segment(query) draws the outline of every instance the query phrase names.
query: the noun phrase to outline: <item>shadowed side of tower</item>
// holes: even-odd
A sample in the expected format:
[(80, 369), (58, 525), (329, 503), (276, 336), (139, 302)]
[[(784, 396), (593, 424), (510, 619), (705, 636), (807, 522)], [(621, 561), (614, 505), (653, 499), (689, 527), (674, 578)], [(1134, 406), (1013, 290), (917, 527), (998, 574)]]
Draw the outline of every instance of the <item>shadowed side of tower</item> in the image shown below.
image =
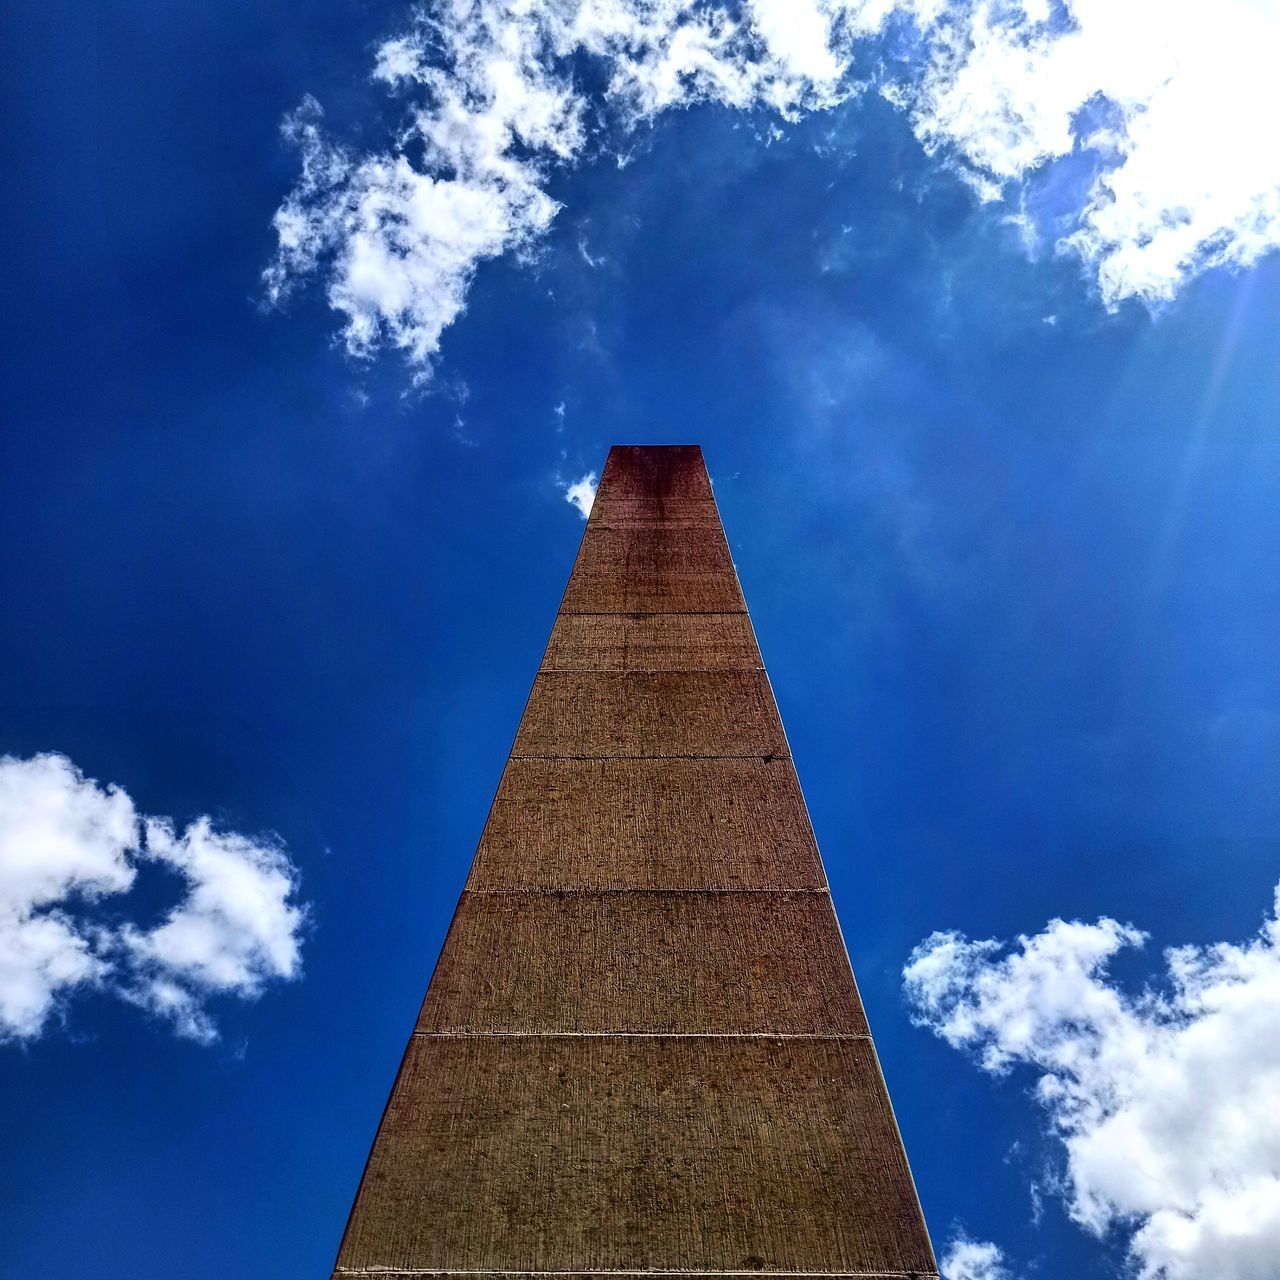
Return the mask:
[(616, 447), (610, 453), (591, 518), (470, 874), (370, 1155), (339, 1255), (335, 1277), (544, 1273), (821, 1274), (888, 1280), (937, 1272), (790, 756), (697, 447)]

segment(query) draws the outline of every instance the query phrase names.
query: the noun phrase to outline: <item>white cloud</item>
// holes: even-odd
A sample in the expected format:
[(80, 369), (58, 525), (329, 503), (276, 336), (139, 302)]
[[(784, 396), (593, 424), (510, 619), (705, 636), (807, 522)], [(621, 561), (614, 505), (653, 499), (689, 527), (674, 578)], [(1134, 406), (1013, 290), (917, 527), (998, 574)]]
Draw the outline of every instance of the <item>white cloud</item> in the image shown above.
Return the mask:
[(37, 1037), (63, 997), (76, 988), (101, 980), (108, 967), (80, 926), (74, 922), (65, 908), (129, 890), (136, 875), (126, 856), (138, 828), (133, 803), (116, 787), (101, 788), (84, 778), (64, 756), (44, 755), (25, 760), (0, 756), (0, 1040)]
[(1280, 924), (1274, 914), (1248, 943), (1170, 949), (1165, 983), (1132, 995), (1108, 978), (1108, 964), (1122, 949), (1143, 946), (1143, 933), (1104, 917), (1094, 924), (1054, 920), (1038, 936), (1020, 937), (1014, 947), (937, 932), (914, 952), (903, 976), (918, 1020), (996, 1076), (1027, 1067), (1035, 1074), (1035, 1094), (1066, 1156), (1062, 1188), (1071, 1217), (1098, 1236), (1114, 1228), (1129, 1232), (1130, 1258), (1140, 1280), (1274, 1280), (1280, 1249), (1280, 1009)]
[[(786, 119), (829, 108), (862, 89), (849, 71), (858, 43), (879, 36), (892, 19), (914, 23), (922, 37), (918, 54), (900, 76), (879, 83), (880, 92), (908, 114), (920, 139), (987, 201), (1006, 200), (1032, 253), (1042, 241), (1082, 259), (1108, 307), (1133, 297), (1158, 306), (1210, 265), (1247, 266), (1280, 244), (1280, 152), (1270, 134), (1280, 111), (1280, 8), (1265, 0), (1022, 0), (748, 0), (739, 12), (705, 0), (440, 0), (378, 49), (372, 76), (405, 101), (405, 123), (382, 149), (356, 155), (324, 137), (318, 103), (309, 98), (284, 126), (302, 156), (302, 178), (275, 215), (279, 251), (264, 276), (268, 298), (279, 303), (304, 276), (321, 276), (350, 352), (366, 356), (385, 343), (400, 349), (425, 378), (444, 330), (461, 314), (475, 270), (485, 259), (535, 246), (559, 209), (545, 188), (550, 170), (603, 154), (624, 162), (628, 131), (667, 110), (706, 102), (729, 108), (771, 110)], [(595, 63), (603, 89), (589, 96), (575, 70), (583, 58)], [(1061, 165), (1075, 166), (1068, 180), (1040, 181)], [(1027, 191), (1041, 194), (1034, 217), (1024, 210)]]
[(593, 256), (589, 250), (584, 237), (578, 239), (578, 253), (584, 263), (593, 270), (597, 269), (607, 264), (607, 259), (603, 256)]
[[(438, 348), (440, 335), (461, 311), (477, 263), (524, 244), (548, 226), (557, 206), (536, 184), (532, 167), (514, 161), (486, 169), (484, 122), (456, 127), (459, 136), (451, 136), (451, 121), (439, 124), (439, 165), (450, 166), (456, 153), (465, 162), (453, 178), (436, 177), (414, 166), (404, 153), (358, 158), (329, 143), (321, 133), (319, 105), (309, 101), (286, 122), (285, 132), (299, 147), (303, 160), (303, 178), (274, 218), (280, 249), (265, 277), (269, 299), (279, 303), (297, 277), (311, 273), (326, 261), (329, 305), (345, 316), (344, 337), (348, 351), (360, 357), (386, 342), (404, 351), (413, 363), (424, 366)], [(464, 155), (469, 144), (481, 154)]]
[(942, 1280), (1010, 1280), (1010, 1274), (1005, 1266), (1002, 1251), (992, 1243), (974, 1241), (961, 1234), (953, 1240), (939, 1263)]
[(174, 1021), (182, 1034), (205, 1041), (217, 1038), (214, 1025), (202, 1005), (211, 994), (230, 994), (245, 998), (258, 997), (268, 980), (296, 978), (301, 966), (300, 934), (304, 910), (292, 902), (298, 876), (281, 847), (268, 841), (214, 831), (208, 818), (199, 818), (178, 837), (168, 822), (151, 818), (146, 824), (146, 856), (179, 871), (186, 883), (186, 895), (159, 926), (145, 932), (127, 924), (121, 934), (133, 975), (126, 990), (132, 999)]
[(583, 519), (587, 519), (591, 513), (598, 485), (597, 472), (589, 471), (575, 482), (559, 482), (566, 501), (578, 510)]
[[(120, 996), (173, 1021), (178, 1033), (207, 1042), (217, 1035), (205, 1005), (209, 997), (226, 994), (252, 999), (270, 980), (295, 978), (300, 970), (300, 936), (305, 910), (293, 901), (297, 875), (282, 848), (268, 840), (215, 831), (207, 818), (197, 819), (179, 836), (165, 819), (141, 819), (126, 792), (88, 779), (63, 755), (43, 754), (28, 759), (0, 756), (0, 1041), (38, 1038), (75, 990), (93, 987)], [(146, 930), (113, 910), (135, 883), (141, 863), (158, 862), (177, 872), (184, 881), (185, 895), (160, 924)]]
[(1089, 265), (1109, 306), (1131, 296), (1156, 304), (1171, 299), (1188, 279), (1214, 264), (1245, 266), (1280, 244), (1280, 150), (1273, 142), (1273, 121), (1280, 116), (1280, 82), (1272, 72), (1280, 49), (1280, 8), (1266, 0), (1220, 0), (1209, 7), (1195, 0), (1069, 0), (1060, 8), (1043, 0), (982, 0), (971, 5), (953, 5), (937, 25), (928, 68), (909, 102), (917, 130), (926, 143), (956, 155), (991, 195), (1031, 180), (1051, 162), (1074, 158), (1081, 172), (1067, 203), (1046, 213), (1045, 235)]
[(269, 301), (280, 303), (300, 277), (323, 274), (331, 306), (345, 317), (343, 338), (352, 355), (367, 355), (383, 342), (399, 348), (421, 369), (437, 354), (441, 333), (461, 312), (474, 271), (482, 260), (529, 246), (545, 231), (559, 208), (544, 189), (547, 167), (579, 159), (589, 136), (583, 121), (591, 106), (575, 83), (568, 59), (578, 52), (601, 59), (610, 73), (607, 97), (630, 125), (673, 106), (704, 98), (742, 107), (765, 101), (786, 112), (830, 95), (835, 85), (797, 72), (791, 64), (814, 56), (789, 46), (781, 59), (760, 55), (760, 39), (731, 20), (724, 11), (670, 0), (631, 4), (626, 0), (533, 0), (443, 0), (433, 11), (418, 10), (408, 33), (383, 43), (375, 57), (374, 78), (407, 97), (407, 124), (385, 151), (356, 156), (325, 139), (320, 105), (310, 98), (284, 124), (285, 135), (302, 153), (302, 178), (274, 217), (279, 251), (264, 276)]

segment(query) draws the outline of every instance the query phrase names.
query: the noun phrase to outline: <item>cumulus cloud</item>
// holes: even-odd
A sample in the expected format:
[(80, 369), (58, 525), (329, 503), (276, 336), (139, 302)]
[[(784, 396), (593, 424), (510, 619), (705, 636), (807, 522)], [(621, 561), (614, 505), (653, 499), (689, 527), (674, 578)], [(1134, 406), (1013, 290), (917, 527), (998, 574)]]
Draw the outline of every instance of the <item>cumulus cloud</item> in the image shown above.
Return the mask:
[[(124, 790), (86, 778), (66, 756), (49, 753), (26, 759), (0, 756), (0, 1042), (35, 1040), (64, 1009), (73, 992), (90, 988), (115, 994), (170, 1021), (181, 1035), (208, 1043), (217, 1037), (206, 1003), (218, 994), (255, 998), (270, 980), (295, 978), (300, 972), (300, 938), (306, 910), (294, 900), (298, 874), (276, 841), (216, 831), (208, 818), (199, 818), (179, 834), (167, 819), (142, 818)], [(121, 913), (121, 897), (135, 887), (140, 867), (150, 862), (168, 868), (183, 882), (183, 896), (159, 924), (146, 928)]]
[(961, 1234), (952, 1241), (939, 1264), (942, 1280), (1012, 1280), (1005, 1266), (1002, 1251), (992, 1243), (975, 1241)]
[(303, 908), (291, 902), (298, 876), (282, 848), (264, 839), (214, 831), (209, 818), (198, 818), (179, 836), (167, 821), (150, 818), (145, 825), (145, 856), (179, 872), (187, 887), (183, 899), (158, 926), (145, 932), (126, 924), (120, 933), (132, 976), (123, 990), (133, 1000), (173, 1021), (183, 1035), (206, 1041), (216, 1038), (216, 1030), (203, 1005), (210, 995), (226, 994), (254, 999), (271, 979), (293, 979), (300, 972)]
[[(751, 0), (732, 8), (701, 0), (442, 0), (414, 12), (403, 31), (377, 49), (372, 75), (403, 104), (403, 123), (383, 148), (357, 153), (326, 137), (319, 103), (308, 98), (283, 128), (302, 156), (301, 178), (274, 216), (279, 248), (264, 277), (268, 299), (280, 303), (302, 278), (321, 277), (350, 353), (366, 356), (383, 344), (402, 350), (423, 379), (483, 260), (533, 249), (559, 210), (546, 188), (550, 173), (605, 154), (623, 160), (628, 132), (668, 110), (703, 102), (797, 119), (873, 86), (905, 111), (921, 141), (987, 200), (1003, 200), (1021, 221), (1029, 249), (1049, 246), (1082, 260), (1108, 307), (1132, 297), (1159, 306), (1199, 273), (1214, 265), (1248, 266), (1280, 243), (1280, 153), (1270, 134), (1280, 112), (1280, 8), (1261, 0), (993, 0)], [(911, 54), (862, 84), (851, 70), (858, 47), (904, 25), (916, 32)]]
[(102, 897), (129, 890), (136, 874), (126, 855), (138, 823), (131, 799), (116, 787), (101, 788), (83, 779), (65, 757), (47, 755), (28, 760), (0, 757), (0, 1038), (29, 1038), (39, 1034), (59, 998), (68, 990), (100, 979), (108, 967), (63, 907), (77, 901), (91, 904)]
[(1092, 924), (1054, 920), (1040, 933), (1007, 946), (992, 940), (973, 941), (955, 932), (936, 933), (914, 952), (903, 974), (916, 1019), (996, 1076), (1029, 1069), (1050, 1131), (1061, 1142), (1066, 1162), (1060, 1185), (1072, 1218), (1099, 1237), (1113, 1228), (1128, 1233), (1130, 1258), (1140, 1280), (1273, 1280), (1280, 1251), (1280, 998), (1280, 923), (1274, 913), (1252, 941), (1169, 949), (1163, 981), (1132, 994), (1109, 978), (1108, 965), (1120, 951), (1145, 944), (1141, 931), (1105, 917)]
[(592, 509), (598, 485), (598, 477), (596, 472), (590, 471), (574, 482), (560, 482), (566, 501), (577, 509), (584, 520), (588, 518)]
[(377, 51), (373, 76), (405, 100), (406, 124), (383, 153), (354, 154), (325, 138), (320, 105), (310, 98), (284, 124), (285, 135), (302, 153), (302, 178), (274, 217), (279, 249), (264, 278), (269, 300), (281, 302), (297, 279), (318, 272), (324, 274), (330, 305), (345, 317), (343, 336), (351, 354), (366, 355), (382, 342), (404, 350), (412, 362), (423, 367), (438, 350), (441, 333), (460, 313), (474, 271), (482, 260), (528, 247), (545, 231), (559, 208), (544, 189), (549, 166), (577, 161), (587, 145), (590, 102), (576, 84), (571, 64), (575, 54), (595, 58), (609, 69), (606, 97), (627, 125), (701, 97), (745, 107), (765, 98), (780, 109), (792, 109), (817, 93), (813, 81), (777, 59), (755, 57), (758, 40), (720, 9), (699, 10), (674, 0), (632, 5), (628, 0), (583, 0), (568, 4), (514, 0), (447, 0), (416, 12), (407, 33), (386, 41)]
[(1029, 185), (1035, 194), (1037, 177), (1056, 164), (1060, 195), (1039, 199), (1040, 233), (1088, 264), (1108, 305), (1132, 296), (1155, 304), (1172, 298), (1188, 278), (1214, 265), (1248, 266), (1280, 243), (1280, 152), (1271, 138), (1280, 109), (1280, 84), (1270, 70), (1280, 49), (1280, 8), (1260, 0), (1220, 0), (1209, 8), (1193, 0), (1001, 0), (957, 5), (931, 28), (936, 35), (924, 75), (905, 100), (925, 144), (957, 156), (982, 192), (992, 197)]

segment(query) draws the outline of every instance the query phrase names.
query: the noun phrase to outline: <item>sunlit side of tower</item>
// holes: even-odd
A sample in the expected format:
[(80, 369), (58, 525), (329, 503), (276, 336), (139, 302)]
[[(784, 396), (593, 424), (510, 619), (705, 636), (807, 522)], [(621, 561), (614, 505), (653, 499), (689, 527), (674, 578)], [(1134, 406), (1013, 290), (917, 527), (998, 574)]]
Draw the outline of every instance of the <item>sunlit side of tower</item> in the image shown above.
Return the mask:
[(380, 1125), (342, 1244), (334, 1277), (552, 1273), (817, 1274), (884, 1280), (937, 1275), (934, 1260), (771, 690), (768, 685), (699, 448), (618, 446), (611, 451), (581, 548), (460, 902)]

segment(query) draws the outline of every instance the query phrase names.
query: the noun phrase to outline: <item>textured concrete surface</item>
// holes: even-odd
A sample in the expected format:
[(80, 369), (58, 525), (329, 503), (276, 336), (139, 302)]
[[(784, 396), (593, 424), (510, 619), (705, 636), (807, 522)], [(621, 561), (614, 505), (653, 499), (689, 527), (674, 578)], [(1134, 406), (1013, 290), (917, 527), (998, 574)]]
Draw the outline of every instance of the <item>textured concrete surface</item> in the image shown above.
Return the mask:
[(873, 1280), (937, 1276), (934, 1261), (771, 691), (760, 660), (698, 448), (612, 449), (583, 544), (464, 891), (379, 1129), (339, 1254), (336, 1276), (602, 1276), (842, 1276)]
[(545, 672), (537, 675), (512, 752), (517, 757), (780, 757), (789, 752), (767, 679), (763, 672), (680, 671), (615, 673)]
[(478, 891), (537, 889), (802, 889), (826, 886), (798, 783), (789, 759), (636, 759), (600, 760), (556, 759), (513, 759), (507, 765), (466, 887)]
[(671, 528), (686, 528), (709, 525), (720, 527), (718, 511), (713, 500), (687, 499), (624, 498), (606, 494), (603, 498), (597, 497), (597, 502), (592, 514), (592, 527), (601, 528), (612, 527), (616, 528), (659, 523)]
[(541, 669), (546, 672), (652, 672), (761, 670), (762, 664), (749, 619), (745, 613), (587, 614), (563, 613), (557, 618)]
[(342, 1266), (475, 1270), (588, 1271), (682, 1267), (691, 1270), (930, 1271), (932, 1266), (891, 1115), (883, 1101), (870, 1043), (866, 1038), (583, 1036), (413, 1036), (371, 1158), (359, 1206), (340, 1259)]
[(564, 613), (666, 613), (746, 611), (724, 535), (718, 525), (671, 527), (661, 523), (620, 527), (591, 525), (586, 532), (561, 608)]
[(865, 1034), (867, 1029), (828, 894), (816, 892), (619, 892), (550, 893), (465, 893), (452, 925), (418, 1023), (419, 1031), (492, 1032), (573, 1032)]

